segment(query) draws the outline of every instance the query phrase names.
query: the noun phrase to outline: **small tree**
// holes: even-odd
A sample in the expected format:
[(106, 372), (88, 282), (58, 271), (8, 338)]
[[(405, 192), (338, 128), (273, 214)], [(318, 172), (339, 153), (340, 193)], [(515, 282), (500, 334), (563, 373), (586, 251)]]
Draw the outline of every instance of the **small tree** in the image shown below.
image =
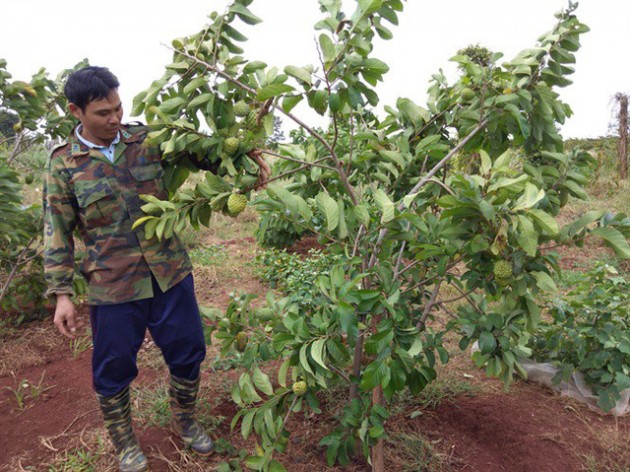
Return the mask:
[(46, 70), (42, 68), (32, 77), (30, 82), (11, 80), (12, 76), (6, 69), (7, 63), (5, 59), (0, 59), (0, 109), (18, 119), (12, 126), (13, 133), (4, 140), (10, 144), (11, 149), (7, 161), (9, 165), (16, 156), (30, 148), (33, 144), (42, 142), (47, 139), (66, 138), (75, 122), (68, 114), (66, 108), (66, 100), (62, 90), (65, 79), (72, 71), (87, 65), (87, 60), (83, 60), (74, 67), (63, 71), (54, 80), (49, 78)]
[(615, 95), (615, 100), (617, 104), (618, 111), (617, 115), (618, 125), (618, 153), (619, 171), (621, 179), (627, 179), (628, 175), (628, 113), (628, 94), (619, 93)]
[(4, 109), (0, 109), (0, 146), (14, 137), (15, 133), (15, 126), (19, 123), (19, 118), (17, 114), (8, 111)]
[[(4, 139), (1, 151), (6, 150), (6, 155), (0, 155), (0, 310), (17, 312), (28, 306), (31, 313), (37, 314), (43, 307), (44, 284), (41, 255), (41, 238), (42, 232), (41, 205), (24, 206), (21, 194), (22, 184), (19, 178), (19, 172), (14, 168), (18, 157), (33, 149), (34, 144), (67, 136), (74, 123), (67, 115), (65, 98), (62, 93), (63, 81), (72, 70), (87, 65), (85, 60), (72, 69), (65, 70), (54, 80), (49, 79), (47, 72), (42, 68), (29, 82), (11, 80), (12, 76), (6, 69), (7, 63), (0, 58), (0, 114)], [(10, 130), (6, 130), (5, 124), (10, 124)], [(31, 174), (27, 180), (33, 180)]]
[[(556, 259), (542, 247), (582, 239), (588, 233), (600, 234), (621, 256), (629, 257), (630, 248), (613, 221), (591, 213), (561, 229), (555, 217), (570, 195), (583, 199), (591, 156), (578, 150), (566, 153), (556, 126), (572, 113), (554, 89), (568, 85), (580, 35), (588, 30), (574, 15), (574, 5), (558, 15), (555, 28), (511, 61), (499, 64), (500, 54), (492, 54), (488, 63), (479, 64), (466, 55), (456, 55), (462, 76), (450, 86), (443, 74), (434, 74), (425, 108), (404, 97), (388, 107), (382, 120), (366, 110), (380, 101), (373, 87), (384, 78), (389, 66), (371, 55), (376, 36), (389, 40), (404, 4), (399, 0), (358, 0), (351, 15), (344, 12), (341, 0), (319, 0), (323, 18), (317, 23), (320, 64), (279, 69), (245, 59), (239, 43), (247, 39), (237, 30), (237, 19), (252, 25), (261, 20), (248, 8), (252, 0), (235, 0), (200, 33), (173, 41), (173, 60), (163, 76), (135, 99), (134, 114), (144, 112), (154, 131), (149, 135), (174, 167), (167, 174), (172, 192), (169, 202), (147, 198), (146, 215), (135, 224), (146, 224), (148, 236), (166, 237), (189, 222), (208, 225), (211, 213), (222, 209), (233, 190), (247, 194), (247, 154), (260, 134), (273, 132), (273, 113), (281, 114), (302, 128), (291, 143), (267, 152), (284, 161), (256, 207), (292, 224), (296, 230), (312, 232), (341, 261), (317, 281), (321, 303), (302, 308), (289, 298), (267, 297), (267, 307), (252, 311), (248, 296), (233, 302), (216, 324), (224, 352), (234, 345), (243, 351), (243, 373), (233, 387), (232, 398), (241, 408), (231, 423), (246, 437), (256, 432), (264, 452), (247, 457), (245, 465), (256, 470), (286, 470), (272, 455), (288, 446), (287, 420), (292, 412), (307, 408), (319, 412), (318, 391), (345, 385), (348, 399), (335, 429), (322, 441), (329, 463), (348, 464), (353, 454), (363, 454), (377, 471), (384, 471), (383, 444), (389, 412), (387, 402), (406, 388), (416, 395), (437, 377), (437, 362), (447, 363), (450, 356), (442, 344), (447, 333), (459, 335), (462, 350), (477, 340), (481, 350), (473, 360), (507, 383), (521, 370), (517, 360), (530, 354), (525, 344), (540, 315), (539, 294), (556, 289), (550, 274)], [(209, 174), (195, 189), (177, 190), (190, 171), (178, 155), (183, 149), (219, 162), (219, 175)], [(330, 127), (318, 131), (292, 112), (298, 102), (305, 101), (317, 113), (330, 116)], [(275, 388), (259, 363), (273, 359), (281, 360)], [(433, 321), (438, 307), (452, 318), (445, 326)], [(476, 162), (465, 170), (453, 161), (463, 156)], [(457, 294), (446, 298), (440, 288), (448, 286)], [(456, 310), (451, 304), (460, 300), (466, 303)], [(253, 109), (242, 111), (243, 100)], [(201, 130), (202, 119), (210, 131)], [(230, 144), (239, 141), (239, 152)]]

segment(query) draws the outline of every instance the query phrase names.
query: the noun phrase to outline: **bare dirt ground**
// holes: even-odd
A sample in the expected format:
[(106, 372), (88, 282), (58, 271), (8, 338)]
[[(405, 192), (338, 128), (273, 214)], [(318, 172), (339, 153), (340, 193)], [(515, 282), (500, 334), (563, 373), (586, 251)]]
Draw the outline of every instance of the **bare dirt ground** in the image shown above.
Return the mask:
[[(628, 449), (630, 419), (602, 416), (569, 399), (559, 396), (546, 388), (517, 380), (507, 392), (497, 380), (489, 379), (472, 365), (467, 354), (455, 353), (453, 361), (421, 401), (408, 396), (397, 401), (388, 424), (390, 435), (385, 451), (389, 471), (448, 471), (511, 472), (630, 471), (630, 453)], [(84, 327), (79, 340), (72, 344), (57, 333), (51, 320), (27, 324), (0, 336), (0, 471), (116, 471), (112, 447), (106, 437), (91, 385), (89, 330)], [(230, 399), (230, 387), (239, 374), (227, 361), (219, 359), (217, 347), (211, 346), (202, 373), (200, 416), (207, 428), (218, 441), (219, 450), (213, 457), (202, 459), (185, 452), (167, 427), (168, 411), (165, 389), (167, 372), (156, 347), (148, 339), (139, 355), (140, 375), (134, 383), (134, 422), (139, 439), (149, 458), (152, 471), (211, 471), (219, 463), (238, 456), (239, 451), (255, 451), (255, 441), (241, 438), (240, 427), (231, 432), (230, 422), (237, 409)], [(226, 256), (222, 266), (201, 266), (196, 269), (196, 288), (200, 303), (224, 309), (229, 301), (229, 293), (236, 290), (263, 295), (268, 289), (253, 276), (251, 266), (256, 245), (252, 237), (208, 236), (201, 246), (211, 246)], [(324, 448), (317, 444), (327, 434), (343, 402), (341, 397), (322, 397), (327, 414), (300, 413), (291, 417), (287, 427), (292, 433), (287, 452), (279, 457), (289, 471), (351, 470), (358, 471), (369, 470), (369, 465), (358, 458), (352, 466), (329, 468), (326, 464)], [(81, 307), (82, 317), (87, 324), (86, 307)]]

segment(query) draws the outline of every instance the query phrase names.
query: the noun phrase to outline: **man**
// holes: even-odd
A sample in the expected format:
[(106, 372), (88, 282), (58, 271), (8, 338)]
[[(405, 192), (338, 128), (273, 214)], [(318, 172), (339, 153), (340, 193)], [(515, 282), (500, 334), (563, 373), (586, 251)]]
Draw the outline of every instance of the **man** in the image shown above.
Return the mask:
[[(74, 267), (74, 229), (78, 230), (87, 250), (81, 271), (87, 279), (93, 342), (93, 381), (108, 433), (115, 447), (121, 471), (148, 471), (147, 461), (138, 444), (131, 427), (129, 385), (137, 374), (136, 358), (147, 328), (162, 352), (170, 372), (169, 392), (172, 414), (172, 428), (194, 452), (204, 455), (212, 453), (213, 443), (194, 418), (195, 404), (199, 387), (200, 365), (205, 356), (205, 345), (201, 321), (194, 292), (191, 263), (182, 244), (176, 236), (168, 240), (146, 239), (143, 228), (132, 229), (133, 222), (142, 216), (140, 194), (150, 194), (165, 200), (167, 193), (162, 180), (164, 172), (159, 149), (145, 144), (146, 126), (121, 124), (123, 112), (118, 90), (119, 81), (107, 68), (89, 66), (74, 73), (68, 79), (64, 89), (70, 113), (81, 122), (72, 132), (67, 142), (53, 151), (49, 160), (45, 182), (44, 270), (48, 286), (47, 295), (56, 297), (54, 323), (63, 335), (73, 338), (77, 328), (76, 310), (71, 299)], [(269, 174), (269, 168), (259, 156), (255, 155), (263, 181)]]

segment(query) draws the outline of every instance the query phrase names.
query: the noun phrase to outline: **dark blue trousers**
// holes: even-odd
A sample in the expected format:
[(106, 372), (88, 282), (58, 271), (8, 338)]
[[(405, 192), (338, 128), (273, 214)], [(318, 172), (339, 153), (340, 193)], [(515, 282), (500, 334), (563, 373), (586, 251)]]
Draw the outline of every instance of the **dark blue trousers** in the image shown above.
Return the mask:
[(136, 362), (138, 353), (148, 328), (155, 343), (161, 350), (166, 363), (172, 375), (190, 380), (196, 379), (199, 375), (201, 362), (205, 359), (206, 351), (202, 325), (194, 292), (194, 283), (192, 275), (188, 275), (183, 281), (165, 292), (161, 291), (157, 283), (153, 280), (154, 298), (116, 304), (90, 307), (90, 315), (93, 337), (93, 381), (96, 392), (105, 396), (115, 395), (129, 385), (138, 373)]

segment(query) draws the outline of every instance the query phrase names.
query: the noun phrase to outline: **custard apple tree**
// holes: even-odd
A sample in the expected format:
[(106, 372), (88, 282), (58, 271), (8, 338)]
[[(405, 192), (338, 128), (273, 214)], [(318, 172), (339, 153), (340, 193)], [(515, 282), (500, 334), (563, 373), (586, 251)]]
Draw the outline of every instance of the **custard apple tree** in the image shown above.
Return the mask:
[[(289, 299), (268, 294), (265, 307), (253, 309), (242, 299), (217, 321), (216, 336), (227, 348), (236, 342), (237, 333), (247, 329), (250, 338), (240, 358), (244, 369), (231, 394), (240, 409), (231, 422), (246, 438), (255, 433), (264, 452), (246, 457), (245, 464), (253, 470), (285, 470), (273, 454), (288, 447), (287, 419), (293, 411), (320, 411), (319, 391), (347, 386), (347, 402), (338, 423), (322, 441), (329, 463), (348, 464), (356, 454), (366, 455), (374, 470), (385, 470), (382, 439), (387, 435), (388, 401), (406, 388), (416, 395), (437, 377), (438, 365), (450, 361), (443, 339), (457, 335), (461, 350), (478, 340), (480, 349), (472, 359), (489, 374), (509, 383), (515, 374), (524, 374), (517, 360), (530, 355), (526, 343), (540, 316), (539, 297), (556, 289), (551, 274), (556, 268), (556, 255), (545, 246), (581, 243), (590, 233), (599, 236), (622, 257), (630, 256), (627, 242), (620, 229), (624, 220), (592, 212), (562, 227), (555, 218), (569, 197), (583, 198), (591, 156), (578, 150), (565, 153), (558, 127), (573, 112), (559, 97), (557, 89), (568, 85), (581, 35), (589, 29), (574, 16), (575, 5), (560, 13), (552, 30), (508, 62), (495, 52), (482, 64), (465, 54), (453, 56), (461, 75), (451, 84), (441, 72), (432, 76), (425, 107), (406, 97), (385, 105), (382, 117), (372, 111), (380, 103), (376, 88), (390, 68), (372, 53), (375, 40), (389, 40), (405, 4), (400, 0), (319, 0), (322, 17), (316, 24), (318, 63), (279, 69), (244, 57), (242, 23), (254, 25), (262, 20), (253, 12), (252, 0), (235, 0), (199, 33), (172, 41), (173, 58), (164, 75), (136, 98), (134, 113), (144, 113), (153, 128), (150, 137), (173, 165), (168, 176), (170, 200), (148, 202), (142, 224), (152, 225), (148, 234), (166, 238), (187, 224), (208, 224), (213, 211), (224, 211), (231, 194), (251, 196), (257, 178), (251, 150), (258, 149), (283, 163), (252, 204), (301, 230), (312, 232), (328, 251), (343, 257), (317, 284), (325, 303), (303, 312)], [(272, 132), (274, 114), (297, 125), (304, 138), (273, 151), (264, 149), (265, 136)], [(193, 189), (181, 186), (195, 169), (190, 160), (209, 161), (215, 168)], [(299, 113), (298, 103), (330, 119), (324, 131), (311, 126)], [(262, 369), (263, 361), (281, 360), (275, 383)], [(229, 138), (239, 139), (238, 152), (226, 148)]]

